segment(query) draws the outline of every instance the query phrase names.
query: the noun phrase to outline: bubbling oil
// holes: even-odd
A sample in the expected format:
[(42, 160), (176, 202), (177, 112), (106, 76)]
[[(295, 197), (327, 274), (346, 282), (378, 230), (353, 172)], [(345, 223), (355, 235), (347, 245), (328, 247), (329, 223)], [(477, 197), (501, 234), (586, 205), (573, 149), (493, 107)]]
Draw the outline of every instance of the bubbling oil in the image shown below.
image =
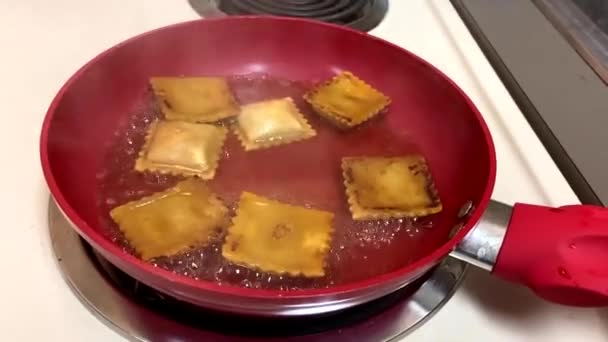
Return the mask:
[[(207, 183), (231, 209), (233, 215), (242, 191), (248, 191), (283, 202), (333, 212), (335, 216), (333, 224), (335, 230), (327, 260), (326, 275), (320, 278), (296, 277), (264, 272), (231, 263), (221, 256), (221, 247), (225, 232), (219, 235), (216, 241), (205, 247), (191, 250), (169, 257), (157, 258), (151, 261), (152, 265), (192, 278), (248, 288), (292, 290), (307, 288), (322, 288), (364, 279), (395, 270), (408, 264), (432, 251), (438, 238), (431, 219), (397, 219), (370, 221), (353, 221), (346, 202), (340, 164), (341, 158), (348, 156), (391, 156), (417, 152), (415, 146), (403, 132), (392, 127), (383, 116), (399, 114), (390, 112), (348, 131), (340, 131), (314, 113), (302, 99), (303, 93), (312, 86), (310, 82), (291, 81), (260, 74), (230, 77), (229, 82), (238, 102), (243, 104), (270, 99), (290, 96), (317, 132), (314, 138), (294, 143), (257, 151), (245, 151), (232, 133), (227, 139), (216, 177)], [(147, 92), (140, 109), (120, 123), (103, 163), (97, 174), (100, 224), (106, 236), (132, 254), (136, 254), (109, 215), (111, 208), (174, 186), (183, 177), (134, 171), (134, 163), (143, 144), (147, 128), (151, 122), (161, 116), (152, 94)]]

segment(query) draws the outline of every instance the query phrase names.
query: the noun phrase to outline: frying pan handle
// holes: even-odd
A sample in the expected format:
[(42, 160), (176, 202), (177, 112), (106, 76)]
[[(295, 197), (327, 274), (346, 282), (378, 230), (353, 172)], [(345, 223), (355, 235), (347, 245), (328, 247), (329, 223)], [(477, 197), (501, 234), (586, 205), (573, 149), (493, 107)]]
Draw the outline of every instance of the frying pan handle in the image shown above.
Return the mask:
[[(485, 268), (501, 278), (528, 286), (539, 296), (553, 302), (568, 305), (590, 307), (608, 306), (608, 208), (589, 205), (574, 205), (555, 208), (517, 203), (511, 208), (506, 205), (492, 202), (479, 224), (459, 245), (455, 256), (462, 255), (461, 249), (466, 249), (475, 244), (486, 248), (485, 254), (479, 247), (476, 253), (483, 256)], [(484, 242), (480, 235), (490, 236)], [(502, 236), (497, 232), (502, 225)], [(488, 265), (493, 261), (493, 267)], [(470, 250), (467, 255), (472, 255)], [(486, 233), (481, 234), (478, 230)]]
[(508, 226), (512, 212), (512, 207), (497, 201), (490, 201), (486, 210), (477, 224), (457, 246), (451, 254), (451, 256), (491, 272), (494, 267), (506, 233), (506, 227)]
[(555, 208), (517, 203), (514, 207), (505, 238), (492, 273), (502, 278), (527, 285), (540, 296), (548, 300), (562, 304), (578, 306), (608, 306), (608, 209), (602, 207), (589, 205), (574, 205)]

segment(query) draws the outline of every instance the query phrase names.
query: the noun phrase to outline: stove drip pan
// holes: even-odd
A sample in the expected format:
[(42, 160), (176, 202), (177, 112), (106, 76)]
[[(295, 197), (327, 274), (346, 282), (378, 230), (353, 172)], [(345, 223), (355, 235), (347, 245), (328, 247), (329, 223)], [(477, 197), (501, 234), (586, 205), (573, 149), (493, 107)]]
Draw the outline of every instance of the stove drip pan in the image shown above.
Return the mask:
[(388, 9), (388, 0), (261, 0), (189, 0), (190, 5), (200, 14), (205, 17), (222, 14), (227, 15), (269, 15), (308, 18), (348, 26), (363, 31), (369, 31), (378, 25), (384, 17)]
[(78, 235), (64, 218), (52, 199), (49, 205), (49, 220), (50, 236), (58, 264), (68, 284), (88, 309), (105, 323), (130, 340), (141, 341), (260, 341), (277, 340), (293, 342), (300, 341), (387, 341), (402, 337), (429, 318), (447, 302), (459, 285), (466, 271), (466, 264), (449, 258), (422, 279), (405, 288), (378, 300), (336, 313), (319, 316), (292, 318), (264, 318), (237, 316), (203, 309), (171, 298), (152, 289), (123, 273), (94, 252)]

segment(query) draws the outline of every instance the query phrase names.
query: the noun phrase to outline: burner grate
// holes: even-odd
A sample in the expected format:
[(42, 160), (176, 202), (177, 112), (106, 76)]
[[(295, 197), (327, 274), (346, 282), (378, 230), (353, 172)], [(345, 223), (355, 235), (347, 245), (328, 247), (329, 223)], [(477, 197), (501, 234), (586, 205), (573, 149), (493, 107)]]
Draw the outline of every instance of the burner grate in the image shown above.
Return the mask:
[(220, 2), (219, 8), (225, 12), (231, 14), (267, 14), (283, 16), (288, 16), (312, 18), (324, 21), (345, 24), (357, 19), (365, 14), (365, 7), (371, 5), (371, 2), (364, 0), (323, 0), (319, 1), (311, 0), (306, 1), (290, 0), (279, 1), (251, 0), (225, 0)]
[[(348, 26), (363, 31), (369, 31), (378, 25), (384, 17), (388, 9), (388, 0), (216, 0), (217, 9), (228, 15), (273, 15), (314, 19), (326, 22)], [(190, 5), (202, 15), (207, 16), (209, 12), (210, 0), (190, 0)], [(201, 1), (208, 4), (203, 5)]]

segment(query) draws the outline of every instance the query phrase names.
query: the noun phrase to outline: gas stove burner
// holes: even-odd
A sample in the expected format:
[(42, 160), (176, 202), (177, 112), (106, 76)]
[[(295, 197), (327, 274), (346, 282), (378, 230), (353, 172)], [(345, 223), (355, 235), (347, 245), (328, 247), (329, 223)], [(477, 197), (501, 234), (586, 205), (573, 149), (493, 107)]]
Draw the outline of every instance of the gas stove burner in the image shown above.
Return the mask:
[[(388, 9), (388, 0), (215, 0), (217, 8), (226, 15), (269, 15), (307, 18), (349, 26), (358, 30), (367, 31), (371, 30), (381, 22)], [(210, 0), (190, 0), (191, 5), (201, 14), (205, 15), (209, 12), (202, 9), (210, 5)], [(205, 7), (201, 2), (208, 3)]]
[(423, 278), (401, 290), (369, 303), (335, 313), (295, 318), (261, 318), (240, 316), (211, 311), (182, 302), (160, 293), (128, 276), (93, 251), (78, 235), (64, 218), (52, 199), (49, 205), (49, 229), (55, 255), (65, 279), (82, 302), (95, 315), (130, 340), (141, 341), (261, 341), (278, 339), (289, 342), (318, 341), (385, 341), (404, 336), (429, 318), (449, 300), (463, 278), (467, 266), (462, 262), (449, 258)]

